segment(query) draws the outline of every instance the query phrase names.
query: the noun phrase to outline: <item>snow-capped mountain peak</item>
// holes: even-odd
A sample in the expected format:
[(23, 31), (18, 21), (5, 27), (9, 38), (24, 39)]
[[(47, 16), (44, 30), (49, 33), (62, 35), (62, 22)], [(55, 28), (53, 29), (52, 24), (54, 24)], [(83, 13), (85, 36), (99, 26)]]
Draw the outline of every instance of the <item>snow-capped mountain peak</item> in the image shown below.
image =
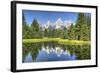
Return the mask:
[(72, 22), (70, 20), (62, 21), (62, 19), (60, 18), (58, 18), (57, 21), (56, 20), (53, 24), (49, 19), (46, 24), (45, 23), (43, 27), (46, 29), (61, 29), (65, 27), (68, 28), (71, 26)]
[(60, 25), (63, 23), (62, 19), (60, 18), (58, 18), (56, 22), (55, 23), (55, 24)]

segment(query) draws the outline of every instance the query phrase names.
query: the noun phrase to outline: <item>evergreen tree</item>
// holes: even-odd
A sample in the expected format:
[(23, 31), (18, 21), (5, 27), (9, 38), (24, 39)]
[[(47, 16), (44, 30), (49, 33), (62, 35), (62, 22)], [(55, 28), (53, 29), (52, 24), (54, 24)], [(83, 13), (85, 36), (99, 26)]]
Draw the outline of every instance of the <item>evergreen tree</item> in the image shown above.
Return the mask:
[(75, 39), (75, 28), (73, 24), (72, 23), (68, 30), (68, 39), (73, 40)]
[(38, 32), (39, 30), (39, 24), (36, 19), (34, 19), (31, 25), (31, 29), (34, 33), (34, 31)]
[(32, 38), (40, 38), (41, 37), (40, 34), (41, 33), (39, 29), (40, 29), (39, 23), (38, 23), (36, 19), (34, 19), (32, 23), (30, 28), (31, 30), (31, 34)]
[(90, 31), (89, 27), (91, 23), (87, 23), (87, 18), (86, 14), (82, 13), (79, 13), (77, 21), (75, 27), (75, 39), (78, 40), (89, 40), (90, 36), (89, 35), (90, 32), (89, 29)]
[(30, 31), (28, 26), (26, 22), (26, 20), (23, 12), (22, 17), (22, 34), (23, 38), (22, 36), (23, 40), (25, 38), (29, 38), (30, 36), (29, 35)]

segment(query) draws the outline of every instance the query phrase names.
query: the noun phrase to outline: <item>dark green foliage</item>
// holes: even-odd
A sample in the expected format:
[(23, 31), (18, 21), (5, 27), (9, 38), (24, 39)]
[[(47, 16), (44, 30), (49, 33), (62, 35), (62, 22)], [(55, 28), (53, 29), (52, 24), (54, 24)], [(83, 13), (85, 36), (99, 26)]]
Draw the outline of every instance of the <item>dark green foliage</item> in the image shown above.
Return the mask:
[(71, 39), (78, 40), (90, 40), (91, 35), (90, 37), (91, 29), (90, 31), (91, 25), (91, 17), (90, 16), (83, 13), (79, 13), (77, 21), (75, 25), (72, 24), (69, 30), (68, 31), (68, 39), (69, 39), (73, 40)]
[(68, 31), (68, 39), (73, 40), (75, 39), (75, 27), (72, 23)]
[(39, 25), (36, 19), (34, 19), (31, 25), (31, 29), (34, 33), (34, 31), (38, 32), (39, 30)]
[(26, 20), (24, 15), (23, 13), (22, 20), (22, 24), (23, 22), (22, 28), (22, 32), (23, 38), (22, 36), (23, 39), (28, 38), (30, 38), (29, 34), (30, 36), (30, 29), (26, 22)]

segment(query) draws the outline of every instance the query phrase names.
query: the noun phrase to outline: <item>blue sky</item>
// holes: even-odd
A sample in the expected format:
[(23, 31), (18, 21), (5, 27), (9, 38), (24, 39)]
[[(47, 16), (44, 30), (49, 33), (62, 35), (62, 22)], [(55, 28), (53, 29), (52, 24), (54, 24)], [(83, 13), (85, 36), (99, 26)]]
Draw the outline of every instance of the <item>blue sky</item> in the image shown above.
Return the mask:
[(47, 11), (41, 11), (27, 10), (23, 10), (24, 15), (26, 19), (27, 24), (29, 24), (30, 25), (34, 19), (36, 19), (42, 24), (46, 24), (48, 20), (52, 22), (53, 23), (57, 21), (57, 19), (61, 18), (63, 20), (61, 21), (69, 20), (73, 22), (74, 24), (77, 19), (78, 15), (78, 13), (72, 12), (61, 12)]

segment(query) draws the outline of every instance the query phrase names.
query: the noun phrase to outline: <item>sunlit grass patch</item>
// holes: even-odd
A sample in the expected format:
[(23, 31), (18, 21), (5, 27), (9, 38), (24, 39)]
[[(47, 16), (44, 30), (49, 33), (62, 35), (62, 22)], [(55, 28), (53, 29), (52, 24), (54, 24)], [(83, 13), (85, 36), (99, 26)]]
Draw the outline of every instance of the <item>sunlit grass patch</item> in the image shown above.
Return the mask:
[(68, 45), (66, 44), (76, 45), (89, 44), (90, 44), (90, 41), (86, 41), (76, 40), (71, 40), (58, 38), (43, 38), (39, 39), (23, 39), (23, 43), (33, 43), (46, 42), (55, 42), (61, 44), (65, 44)]
[(74, 40), (67, 40), (61, 39), (63, 40), (59, 40), (58, 43), (63, 44), (67, 44), (76, 45), (89, 44), (90, 44), (90, 41), (86, 41)]

